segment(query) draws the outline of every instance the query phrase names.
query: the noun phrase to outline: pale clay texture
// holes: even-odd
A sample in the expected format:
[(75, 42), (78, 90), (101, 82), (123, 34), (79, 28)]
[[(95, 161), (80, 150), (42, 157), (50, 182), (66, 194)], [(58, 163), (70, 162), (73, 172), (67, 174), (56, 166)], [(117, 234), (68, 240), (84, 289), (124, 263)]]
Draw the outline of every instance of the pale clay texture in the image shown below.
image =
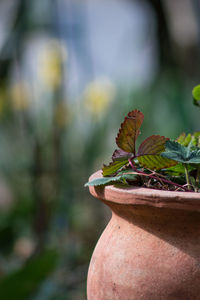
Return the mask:
[[(96, 188), (90, 187), (91, 194), (99, 199), (109, 206), (112, 211), (112, 217), (97, 244), (92, 257), (88, 273), (87, 294), (88, 300), (196, 300), (200, 300), (200, 194), (194, 193), (172, 192), (153, 190), (142, 188), (131, 188), (121, 189), (110, 186)], [(90, 179), (101, 177), (101, 172), (96, 172)]]

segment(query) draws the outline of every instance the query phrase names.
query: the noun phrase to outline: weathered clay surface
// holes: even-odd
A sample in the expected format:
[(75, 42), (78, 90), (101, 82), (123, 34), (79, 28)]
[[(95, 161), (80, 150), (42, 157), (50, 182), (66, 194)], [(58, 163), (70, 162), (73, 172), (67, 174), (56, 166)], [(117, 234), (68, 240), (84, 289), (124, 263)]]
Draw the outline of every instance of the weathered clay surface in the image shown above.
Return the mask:
[[(118, 189), (110, 186), (103, 188), (91, 188), (90, 190), (93, 195), (101, 200), (112, 209), (112, 218), (98, 242), (92, 257), (88, 274), (88, 283), (87, 288), (88, 300), (171, 300), (175, 299), (188, 300), (196, 300), (200, 299), (200, 195), (195, 193), (171, 192), (158, 191), (141, 188)], [(93, 177), (99, 177), (101, 173), (95, 173)]]

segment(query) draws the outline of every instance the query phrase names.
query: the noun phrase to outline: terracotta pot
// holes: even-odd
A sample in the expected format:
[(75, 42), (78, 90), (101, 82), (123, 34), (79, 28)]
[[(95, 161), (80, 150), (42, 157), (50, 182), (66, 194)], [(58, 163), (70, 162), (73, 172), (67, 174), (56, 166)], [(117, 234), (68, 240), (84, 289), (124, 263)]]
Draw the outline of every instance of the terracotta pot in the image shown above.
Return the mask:
[[(142, 299), (149, 300), (175, 299), (186, 300), (200, 300), (200, 194), (188, 192), (169, 192), (137, 187), (119, 188), (111, 186), (104, 187), (90, 187), (90, 193), (95, 197), (99, 199), (112, 210), (112, 217), (97, 244), (92, 257), (88, 273), (87, 292), (88, 300), (138, 300)], [(100, 171), (91, 176), (90, 180), (101, 177)]]

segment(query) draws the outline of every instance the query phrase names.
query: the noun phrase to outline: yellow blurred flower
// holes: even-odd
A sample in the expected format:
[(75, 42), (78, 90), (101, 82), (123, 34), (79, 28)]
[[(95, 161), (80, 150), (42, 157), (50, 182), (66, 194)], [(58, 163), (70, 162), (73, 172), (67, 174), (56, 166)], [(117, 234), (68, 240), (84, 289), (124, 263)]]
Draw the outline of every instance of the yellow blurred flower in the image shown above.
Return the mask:
[(55, 40), (51, 40), (47, 45), (41, 54), (40, 58), (39, 59), (39, 76), (49, 88), (53, 88), (54, 89), (60, 86), (62, 79), (62, 71), (63, 63), (67, 61), (67, 51), (66, 47), (63, 46), (63, 44)]
[(84, 101), (86, 109), (92, 116), (97, 117), (101, 117), (108, 109), (114, 97), (114, 87), (112, 83), (109, 80), (105, 79), (100, 79), (92, 82), (87, 85), (84, 94)]
[(25, 110), (29, 107), (30, 103), (30, 97), (28, 87), (26, 83), (27, 82), (21, 81), (16, 83), (12, 86), (11, 87), (10, 91), (11, 95), (11, 99), (12, 107), (16, 110)]

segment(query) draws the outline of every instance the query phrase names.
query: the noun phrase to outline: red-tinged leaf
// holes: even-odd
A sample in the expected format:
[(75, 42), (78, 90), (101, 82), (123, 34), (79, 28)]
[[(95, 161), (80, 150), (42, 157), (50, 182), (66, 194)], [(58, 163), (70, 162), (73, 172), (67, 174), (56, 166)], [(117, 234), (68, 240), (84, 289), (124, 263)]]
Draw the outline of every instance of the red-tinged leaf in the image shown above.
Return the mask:
[(112, 162), (108, 165), (104, 165), (102, 169), (102, 172), (103, 176), (109, 176), (114, 174), (124, 166), (128, 164), (128, 159), (124, 158), (126, 159), (121, 160), (117, 160)]
[(157, 135), (152, 135), (143, 141), (139, 147), (137, 155), (139, 156), (148, 155), (155, 155), (159, 154), (164, 151), (165, 151), (165, 144), (168, 139), (169, 141), (169, 139), (163, 136)]
[(116, 149), (113, 153), (112, 156), (112, 160), (114, 161), (118, 160), (122, 160), (130, 158), (132, 155), (133, 154), (124, 151), (120, 149)]
[(177, 164), (177, 162), (173, 160), (166, 158), (163, 157), (158, 154), (159, 155), (146, 155), (140, 156), (139, 155), (138, 160), (140, 164), (140, 165), (146, 168), (153, 170), (158, 170), (163, 168), (167, 168), (173, 166)]
[(125, 150), (123, 151), (131, 153), (135, 154), (135, 143), (140, 132), (140, 128), (142, 124), (144, 117), (143, 113), (138, 110), (134, 110), (130, 112), (129, 112), (123, 123), (121, 124), (121, 128), (120, 128), (116, 139), (116, 143), (120, 149)]

